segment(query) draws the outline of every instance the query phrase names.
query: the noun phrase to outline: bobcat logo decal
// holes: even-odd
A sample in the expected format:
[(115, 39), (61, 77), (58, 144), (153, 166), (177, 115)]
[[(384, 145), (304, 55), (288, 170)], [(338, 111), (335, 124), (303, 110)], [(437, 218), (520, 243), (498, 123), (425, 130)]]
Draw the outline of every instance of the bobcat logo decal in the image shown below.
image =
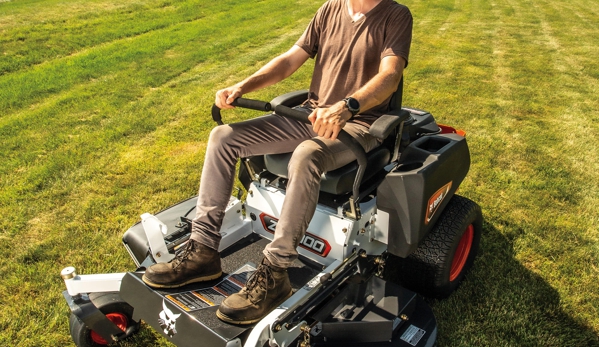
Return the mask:
[(165, 334), (169, 336), (169, 337), (173, 337), (177, 332), (175, 328), (176, 321), (181, 314), (175, 314), (170, 310), (166, 306), (166, 305), (163, 299), (163, 310), (159, 314), (159, 323)]
[(451, 181), (445, 185), (432, 195), (428, 202), (428, 206), (426, 211), (425, 222), (424, 220), (426, 226), (430, 222), (440, 206), (443, 201), (447, 196), (452, 186), (452, 181)]

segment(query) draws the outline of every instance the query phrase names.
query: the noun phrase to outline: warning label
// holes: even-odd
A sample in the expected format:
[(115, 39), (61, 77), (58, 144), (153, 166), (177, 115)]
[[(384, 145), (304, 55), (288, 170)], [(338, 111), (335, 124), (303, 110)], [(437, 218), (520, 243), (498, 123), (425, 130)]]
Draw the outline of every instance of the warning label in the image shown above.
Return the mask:
[(423, 330), (412, 325), (410, 325), (407, 330), (403, 333), (400, 339), (408, 343), (413, 346), (416, 346), (424, 335), (427, 333)]
[(189, 312), (213, 306), (218, 305), (227, 297), (232, 294), (239, 292), (246, 282), (249, 277), (256, 269), (252, 266), (247, 264), (225, 278), (215, 286), (192, 291), (184, 292), (165, 296), (167, 299), (184, 310)]

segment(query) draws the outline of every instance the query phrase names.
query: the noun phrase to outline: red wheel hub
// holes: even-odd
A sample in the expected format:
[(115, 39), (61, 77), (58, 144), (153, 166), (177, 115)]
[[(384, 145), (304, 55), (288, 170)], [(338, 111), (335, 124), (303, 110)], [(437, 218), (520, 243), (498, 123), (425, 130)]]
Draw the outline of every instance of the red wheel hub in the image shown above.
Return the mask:
[(460, 240), (454, 256), (452, 262), (450, 273), (450, 281), (453, 281), (458, 278), (464, 267), (468, 258), (471, 248), (474, 236), (474, 228), (472, 224), (470, 224), (462, 236)]
[[(105, 316), (119, 328), (124, 331), (126, 330), (128, 321), (127, 316), (121, 313), (110, 313)], [(91, 331), (91, 338), (96, 344), (103, 345), (108, 345), (104, 338), (102, 338), (99, 334), (94, 331)]]

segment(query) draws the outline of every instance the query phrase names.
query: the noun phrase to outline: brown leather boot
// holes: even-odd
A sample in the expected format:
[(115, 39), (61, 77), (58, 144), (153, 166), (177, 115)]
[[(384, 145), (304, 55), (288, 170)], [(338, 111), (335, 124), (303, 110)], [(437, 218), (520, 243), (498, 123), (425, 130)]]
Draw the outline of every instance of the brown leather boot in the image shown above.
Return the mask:
[(257, 322), (292, 295), (292, 289), (286, 268), (281, 268), (273, 266), (265, 257), (261, 264), (248, 280), (245, 287), (241, 291), (226, 298), (221, 304), (217, 312), (217, 317), (226, 322), (234, 324), (251, 324)]
[(219, 278), (222, 274), (220, 255), (217, 251), (198, 242), (190, 239), (184, 249), (176, 255), (176, 257), (168, 263), (157, 263), (147, 268), (142, 280), (149, 286), (155, 288), (175, 288), (183, 286), (187, 284), (211, 280)]

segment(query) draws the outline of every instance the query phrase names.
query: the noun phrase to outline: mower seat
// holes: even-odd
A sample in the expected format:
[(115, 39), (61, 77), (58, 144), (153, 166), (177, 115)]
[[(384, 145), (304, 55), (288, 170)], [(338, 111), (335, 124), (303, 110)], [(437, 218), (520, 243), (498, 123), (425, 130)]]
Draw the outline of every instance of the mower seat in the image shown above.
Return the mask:
[[(358, 168), (358, 163), (354, 161), (346, 165), (332, 171), (326, 172), (322, 175), (321, 181), (320, 190), (327, 193), (338, 195), (346, 193), (351, 191)], [(365, 181), (384, 168), (389, 163), (391, 156), (390, 151), (386, 148), (380, 146), (367, 153), (367, 165), (363, 180)], [(280, 177), (288, 178), (288, 164), (293, 153), (284, 153), (282, 154), (275, 154), (265, 155), (264, 160), (266, 168), (268, 171)]]
[[(401, 122), (396, 120), (405, 120), (406, 116), (402, 114), (401, 105), (403, 86), (403, 78), (402, 78), (391, 100), (391, 110), (390, 115), (382, 117), (375, 122), (370, 129), (370, 133), (382, 141), (382, 145), (372, 150), (366, 154), (367, 162), (366, 169), (362, 178), (362, 182), (365, 182), (388, 165), (396, 153), (393, 153), (397, 144), (396, 140), (385, 141), (389, 134), (397, 128)], [(321, 180), (320, 191), (336, 195), (344, 194), (352, 191), (353, 186), (359, 166), (356, 160), (335, 170), (323, 173)], [(264, 156), (264, 165), (267, 171), (279, 177), (288, 178), (288, 164), (293, 153), (284, 153), (282, 154), (268, 154)], [(308, 99), (308, 91), (303, 90), (289, 93), (280, 96), (270, 101), (273, 108), (278, 105), (284, 105), (290, 107), (296, 106)]]

